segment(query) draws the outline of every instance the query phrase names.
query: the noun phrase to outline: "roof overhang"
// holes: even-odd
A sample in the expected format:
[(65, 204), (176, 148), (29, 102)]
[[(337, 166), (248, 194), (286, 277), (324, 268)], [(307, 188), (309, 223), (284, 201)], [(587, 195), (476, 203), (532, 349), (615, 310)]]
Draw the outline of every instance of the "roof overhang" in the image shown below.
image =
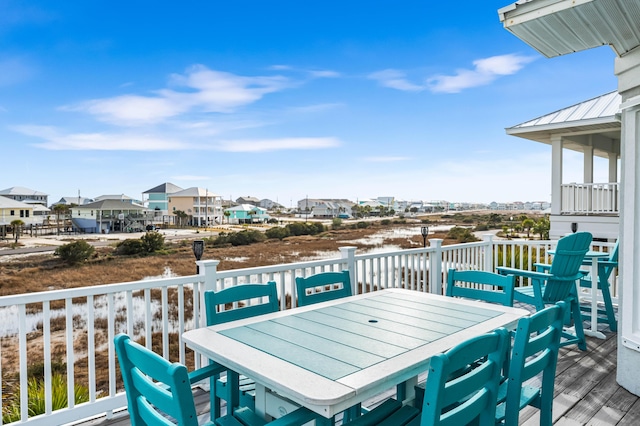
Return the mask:
[(640, 0), (520, 0), (497, 11), (501, 21), (506, 29), (538, 51), (546, 57), (554, 57), (609, 44), (620, 58), (640, 45)]

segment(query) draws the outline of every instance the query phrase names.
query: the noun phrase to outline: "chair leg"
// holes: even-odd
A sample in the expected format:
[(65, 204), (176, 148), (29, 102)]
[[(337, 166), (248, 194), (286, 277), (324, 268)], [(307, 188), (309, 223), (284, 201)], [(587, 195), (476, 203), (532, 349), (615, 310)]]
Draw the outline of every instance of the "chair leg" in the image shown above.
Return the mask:
[(574, 298), (571, 302), (571, 309), (575, 327), (575, 331), (578, 345), (579, 349), (585, 351), (587, 350), (586, 341), (583, 325), (582, 316), (578, 299)]
[(610, 292), (609, 283), (601, 283), (601, 290), (605, 306), (606, 315), (608, 320), (609, 327), (612, 332), (617, 332), (617, 322), (613, 308), (611, 296)]

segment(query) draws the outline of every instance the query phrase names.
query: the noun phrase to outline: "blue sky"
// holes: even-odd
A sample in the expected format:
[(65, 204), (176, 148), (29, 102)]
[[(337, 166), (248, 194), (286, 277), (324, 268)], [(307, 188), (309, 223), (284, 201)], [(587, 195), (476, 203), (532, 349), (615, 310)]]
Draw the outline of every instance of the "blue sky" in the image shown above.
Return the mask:
[[(551, 147), (504, 134), (505, 128), (616, 89), (611, 48), (605, 47), (548, 60), (502, 28), (496, 11), (512, 1), (299, 1), (80, 1), (0, 0), (0, 138), (2, 150), (1, 188), (24, 186), (50, 194), (51, 203), (63, 196), (119, 194), (140, 198), (142, 192), (167, 181), (182, 187), (200, 186), (225, 197), (253, 196), (273, 199), (288, 207), (304, 197), (361, 199), (389, 196), (410, 199), (481, 202), (550, 200)], [(581, 181), (581, 156), (568, 153), (565, 159), (565, 182)], [(607, 165), (596, 160), (595, 181), (607, 182)]]

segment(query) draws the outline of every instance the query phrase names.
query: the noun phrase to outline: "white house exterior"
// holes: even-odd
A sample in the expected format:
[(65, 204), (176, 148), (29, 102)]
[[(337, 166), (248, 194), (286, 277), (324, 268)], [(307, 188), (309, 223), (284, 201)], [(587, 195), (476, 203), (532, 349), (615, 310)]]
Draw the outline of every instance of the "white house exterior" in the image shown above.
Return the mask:
[(48, 194), (28, 188), (24, 187), (17, 186), (1, 190), (0, 191), (0, 195), (11, 199), (29, 204), (41, 204), (48, 207)]
[[(552, 179), (552, 198), (550, 218), (550, 238), (555, 239), (572, 232), (572, 224), (576, 223), (577, 229), (591, 232), (595, 238), (607, 240), (616, 240), (619, 234), (620, 190), (618, 171), (618, 163), (620, 156), (620, 143), (621, 127), (620, 108), (621, 96), (615, 91), (556, 111), (506, 129), (507, 134), (550, 145), (552, 149), (551, 169)], [(566, 149), (583, 153), (583, 182), (563, 182), (563, 153)], [(608, 182), (594, 182), (595, 156), (607, 159)]]
[(0, 195), (0, 226), (10, 225), (11, 222), (15, 220), (22, 220), (27, 226), (33, 224), (40, 224), (34, 214), (34, 206), (23, 202), (14, 200)]
[[(640, 222), (640, 167), (637, 163), (640, 159), (640, 18), (640, 0), (532, 0), (527, 2), (519, 1), (499, 10), (500, 19), (508, 30), (547, 57), (552, 57), (607, 45), (616, 53), (614, 72), (618, 79), (618, 92), (621, 98), (620, 109), (620, 230), (619, 291), (620, 295), (617, 370), (618, 383), (636, 395), (640, 395), (640, 317)], [(552, 181), (558, 183), (558, 170), (552, 170)], [(562, 149), (559, 141), (552, 145), (552, 151)]]

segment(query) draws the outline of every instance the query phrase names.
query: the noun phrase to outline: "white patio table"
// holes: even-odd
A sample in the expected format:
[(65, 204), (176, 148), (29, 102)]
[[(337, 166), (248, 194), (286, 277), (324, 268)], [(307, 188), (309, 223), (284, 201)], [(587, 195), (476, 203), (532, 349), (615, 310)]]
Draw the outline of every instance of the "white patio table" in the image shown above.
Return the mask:
[(267, 407), (268, 393), (274, 392), (327, 418), (404, 382), (408, 382), (407, 392), (408, 398), (413, 397), (413, 385), (420, 373), (426, 372), (431, 355), (447, 350), (463, 340), (488, 332), (500, 327), (514, 328), (518, 319), (529, 314), (527, 310), (400, 289), (383, 290), (214, 326), (184, 332), (183, 337), (188, 346), (205, 356), (256, 381), (256, 412), (277, 417), (287, 411), (280, 407)]

